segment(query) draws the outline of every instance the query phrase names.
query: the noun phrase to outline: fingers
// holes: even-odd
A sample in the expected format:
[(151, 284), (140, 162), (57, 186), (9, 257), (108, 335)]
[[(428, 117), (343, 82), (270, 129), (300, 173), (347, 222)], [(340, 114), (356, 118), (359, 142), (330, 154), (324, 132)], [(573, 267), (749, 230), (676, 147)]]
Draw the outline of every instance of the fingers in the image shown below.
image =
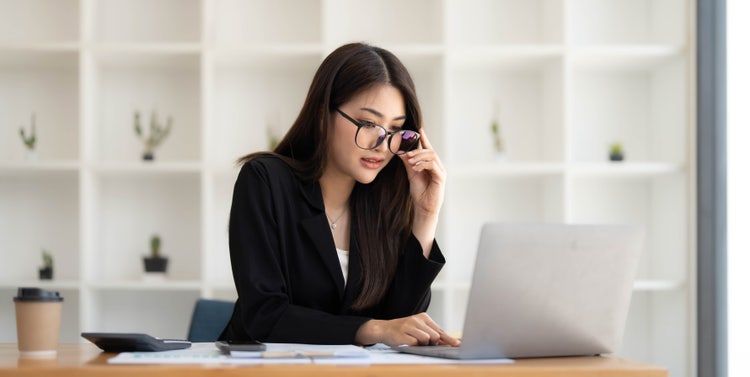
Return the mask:
[(410, 151), (400, 156), (405, 165), (412, 167), (412, 170), (418, 172), (426, 170), (435, 170), (444, 171), (442, 164), (426, 134), (425, 130), (423, 127), (419, 129), (421, 148)]
[(436, 344), (440, 338), (440, 335), (436, 328), (431, 327), (430, 322), (434, 323), (425, 312), (419, 314), (404, 318), (400, 331), (404, 334), (414, 339), (414, 341), (407, 343), (412, 345), (416, 344), (421, 345), (429, 345)]
[(439, 338), (439, 334), (435, 331), (431, 329), (425, 328), (411, 328), (406, 335), (410, 336), (415, 342), (411, 345), (437, 345)]
[(415, 171), (419, 171), (430, 170), (443, 171), (444, 169), (440, 160), (434, 150), (430, 149), (417, 149), (400, 156), (407, 167), (411, 167)]
[(457, 339), (453, 337), (448, 334), (436, 323), (425, 313), (426, 318), (427, 322), (430, 327), (436, 329), (439, 335), (439, 339), (437, 340), (436, 344), (440, 345), (445, 344), (452, 346), (459, 346), (461, 342)]
[(460, 339), (455, 338), (449, 335), (443, 331), (442, 333), (441, 331), (441, 336), (438, 342), (438, 344), (445, 344), (456, 347), (461, 345), (461, 343)]
[(386, 339), (385, 343), (391, 345), (400, 345), (404, 344), (411, 345), (437, 345), (441, 344), (454, 345), (460, 344), (459, 341), (451, 337), (443, 330), (425, 313), (421, 313), (412, 316), (390, 321), (393, 325), (396, 325), (395, 333), (392, 333), (390, 339)]

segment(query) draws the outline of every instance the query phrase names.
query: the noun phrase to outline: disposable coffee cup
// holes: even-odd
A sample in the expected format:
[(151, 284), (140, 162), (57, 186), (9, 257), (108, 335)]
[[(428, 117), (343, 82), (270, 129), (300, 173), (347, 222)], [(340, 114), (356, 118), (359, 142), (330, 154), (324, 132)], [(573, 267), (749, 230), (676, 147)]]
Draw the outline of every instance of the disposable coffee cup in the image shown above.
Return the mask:
[(62, 305), (63, 299), (58, 292), (48, 291), (38, 288), (23, 287), (18, 289), (17, 295), (14, 299), (16, 316), (18, 348), (22, 357), (56, 357), (61, 324)]

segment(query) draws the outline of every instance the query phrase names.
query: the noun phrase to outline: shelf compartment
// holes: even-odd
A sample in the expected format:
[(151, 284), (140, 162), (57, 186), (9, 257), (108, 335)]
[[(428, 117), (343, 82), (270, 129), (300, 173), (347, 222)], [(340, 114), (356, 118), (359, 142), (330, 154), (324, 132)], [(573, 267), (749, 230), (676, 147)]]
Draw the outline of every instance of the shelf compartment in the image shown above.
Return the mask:
[(211, 293), (209, 297), (212, 299), (236, 302), (238, 295), (234, 286), (235, 285), (228, 286), (222, 285), (220, 286), (215, 286), (211, 287)]
[(456, 0), (447, 0), (446, 11), (448, 43), (456, 45), (532, 44), (562, 44), (563, 32), (563, 0), (557, 0)]
[(320, 63), (320, 55), (316, 54), (273, 55), (269, 56), (249, 54), (240, 59), (217, 56), (214, 64), (212, 98), (209, 129), (210, 147), (208, 153), (210, 162), (229, 166), (238, 158), (249, 153), (269, 149), (268, 139), (270, 133), (279, 138), (284, 135), (299, 113), (316, 69)]
[(636, 294), (632, 296), (624, 335), (622, 343), (615, 356), (633, 359), (662, 366), (669, 370), (670, 375), (681, 376), (688, 376), (691, 369), (690, 359), (683, 356), (690, 353), (691, 343), (689, 337), (690, 309), (688, 304), (687, 295), (684, 291), (661, 292), (657, 295), (640, 295)]
[(89, 165), (95, 172), (101, 176), (130, 176), (153, 175), (195, 173), (200, 173), (203, 165), (199, 162), (171, 162), (149, 161), (139, 161), (141, 162), (109, 163), (96, 163)]
[(152, 291), (117, 291), (105, 290), (90, 292), (91, 300), (88, 316), (92, 322), (86, 325), (85, 331), (108, 332), (127, 332), (146, 333), (160, 338), (175, 339), (186, 339), (194, 306), (196, 301), (200, 296), (200, 291), (168, 291), (168, 299), (165, 299), (164, 292)]
[(38, 269), (42, 261), (42, 249), (48, 250), (54, 258), (55, 264), (54, 278), (64, 280), (77, 279), (79, 275), (79, 221), (78, 172), (46, 172), (33, 175), (0, 178), (0, 225), (0, 246), (7, 258), (5, 263), (0, 264), (0, 275), (5, 280), (38, 280)]
[[(78, 54), (71, 52), (56, 52), (25, 50), (0, 51), (0, 133), (9, 136), (0, 138), (0, 161), (14, 162), (32, 160), (46, 161), (55, 160), (74, 160), (78, 158), (79, 147), (78, 112), (79, 107), (78, 96), (79, 91)], [(32, 113), (36, 115), (36, 148), (35, 157), (29, 156), (26, 148), (19, 136), (19, 128), (23, 127), (26, 133), (30, 133)]]
[(111, 162), (140, 161), (144, 146), (134, 133), (134, 112), (139, 111), (144, 132), (148, 132), (152, 111), (156, 111), (158, 121), (164, 126), (168, 115), (173, 117), (173, 126), (166, 140), (155, 150), (155, 161), (197, 161), (201, 159), (200, 144), (201, 107), (200, 102), (200, 58), (198, 54), (188, 53), (148, 53), (98, 52), (92, 56), (94, 74), (90, 96), (91, 108), (90, 118), (94, 120), (91, 134), (93, 157), (96, 161)]
[(52, 280), (40, 280), (36, 279), (22, 280), (6, 280), (0, 281), (0, 289), (16, 289), (19, 287), (36, 287), (48, 290), (58, 291), (63, 290), (76, 290), (80, 288), (81, 284), (78, 280), (62, 280), (56, 278)]
[(210, 222), (209, 237), (210, 242), (205, 260), (207, 274), (205, 279), (215, 286), (234, 287), (234, 283), (231, 266), (228, 235), (228, 225), (234, 186), (237, 177), (238, 171), (232, 175), (217, 175), (212, 178), (211, 189), (213, 192), (211, 196), (212, 204), (212, 217)]
[(445, 229), (451, 229), (443, 244), (443, 248), (447, 253), (446, 258), (452, 261), (444, 272), (448, 281), (470, 281), (473, 271), (481, 228), (485, 222), (526, 222), (531, 223), (546, 222), (563, 223), (563, 176), (506, 178), (502, 177), (480, 178), (462, 178), (455, 181), (450, 173), (446, 186), (448, 198), (472, 198), (455, 203), (447, 202), (440, 220)]
[(99, 291), (128, 291), (132, 292), (155, 291), (197, 291), (201, 289), (201, 282), (198, 280), (178, 280), (166, 279), (162, 280), (157, 278), (146, 277), (139, 281), (131, 280), (114, 281), (110, 280), (99, 280), (86, 284), (90, 288)]
[(667, 163), (609, 162), (602, 162), (600, 163), (576, 163), (569, 166), (568, 170), (573, 177), (619, 177), (646, 178), (683, 173), (686, 167), (682, 164)]
[(685, 52), (685, 47), (670, 45), (625, 45), (623, 46), (594, 46), (572, 47), (567, 50), (570, 63), (574, 68), (581, 70), (588, 69), (592, 70), (619, 71), (646, 71), (680, 58)]
[(510, 178), (515, 177), (554, 176), (558, 176), (562, 175), (566, 168), (564, 164), (560, 163), (527, 163), (505, 162), (497, 162), (493, 163), (456, 164), (447, 166), (450, 177), (467, 178), (496, 177), (505, 177)]
[(677, 291), (681, 290), (685, 288), (684, 282), (673, 281), (665, 280), (637, 280), (634, 284), (634, 292), (666, 292)]
[(149, 241), (152, 234), (159, 234), (162, 240), (161, 254), (169, 257), (167, 273), (169, 281), (196, 280), (200, 279), (200, 247), (201, 243), (200, 224), (200, 173), (175, 173), (167, 175), (101, 175), (91, 181), (94, 207), (92, 217), (98, 222), (89, 225), (94, 236), (86, 267), (86, 281), (141, 281), (143, 273), (142, 257), (150, 253)]
[(59, 343), (75, 343), (80, 341), (80, 317), (81, 297), (80, 290), (76, 289), (70, 289), (67, 288), (63, 289), (53, 289), (59, 291), (64, 300), (63, 302), (62, 319)]
[(0, 177), (14, 177), (43, 176), (49, 173), (74, 172), (78, 171), (80, 168), (80, 164), (75, 161), (56, 161), (48, 162), (26, 161), (22, 162), (0, 163)]
[(444, 103), (442, 93), (442, 89), (444, 86), (444, 59), (439, 56), (435, 56), (410, 53), (406, 53), (397, 55), (407, 69), (414, 82), (418, 99), (422, 110), (422, 124), (429, 139), (435, 149), (439, 151), (444, 150), (447, 144), (443, 137), (444, 121)]
[(129, 62), (136, 62), (140, 59), (138, 55), (159, 54), (199, 54), (202, 50), (201, 44), (189, 42), (172, 42), (168, 43), (148, 42), (133, 42), (129, 43), (110, 44), (104, 43), (93, 44), (91, 50), (101, 55), (106, 54), (117, 57), (111, 60), (127, 64)]
[(353, 41), (365, 41), (391, 45), (400, 44), (437, 44), (443, 42), (443, 3), (439, 1), (425, 0), (385, 0), (379, 1), (357, 0), (331, 0), (326, 2), (326, 7), (323, 17), (328, 23), (324, 38), (334, 46)]
[(544, 65), (545, 62), (554, 59), (561, 59), (566, 51), (562, 45), (489, 45), (467, 46), (454, 46), (448, 50), (449, 62), (449, 66), (457, 66), (465, 68), (476, 67), (498, 67), (509, 68), (513, 67), (517, 68), (529, 66), (539, 67)]
[(458, 286), (449, 290), (450, 294), (450, 303), (444, 307), (446, 319), (444, 326), (445, 330), (451, 334), (455, 334), (460, 337), (463, 331), (467, 307), (468, 307), (469, 296), (469, 292), (468, 288), (459, 284)]
[(568, 0), (566, 12), (567, 16), (565, 33), (570, 43), (576, 45), (619, 44), (673, 44), (680, 45), (685, 43), (685, 25), (687, 21), (685, 1), (671, 0)]
[(130, 0), (126, 1), (112, 0), (100, 0), (90, 4), (93, 8), (92, 15), (93, 35), (96, 41), (115, 43), (154, 42), (199, 42), (201, 38), (202, 19), (201, 14), (202, 4), (200, 0)]
[(297, 1), (293, 0), (219, 0), (209, 3), (208, 11), (213, 17), (212, 24), (213, 28), (209, 29), (209, 40), (217, 46), (268, 45), (311, 44), (322, 44), (321, 14), (322, 10), (322, 0)]
[(570, 70), (570, 104), (568, 132), (570, 141), (569, 159), (575, 162), (595, 162), (607, 160), (609, 147), (614, 141), (622, 144), (626, 161), (681, 163), (686, 162), (688, 129), (688, 101), (684, 77), (686, 70), (684, 60), (680, 55), (673, 57), (657, 57), (643, 61), (641, 56), (632, 57), (633, 64), (628, 64), (625, 57), (621, 66), (609, 67), (573, 63)]
[(79, 41), (79, 9), (80, 5), (78, 0), (3, 0), (1, 5), (3, 16), (3, 21), (0, 25), (0, 44), (10, 43), (19, 44), (54, 43), (67, 43)]
[(688, 218), (689, 201), (687, 195), (684, 174), (672, 174), (668, 175), (635, 179), (631, 177), (577, 177), (570, 180), (570, 205), (569, 222), (577, 223), (624, 224), (642, 225), (646, 228), (646, 233), (637, 273), (637, 280), (662, 280), (678, 282), (686, 280), (689, 251), (688, 226), (684, 219)]
[(488, 163), (497, 160), (491, 128), (493, 119), (499, 119), (502, 140), (505, 146), (505, 160), (512, 162), (546, 162), (563, 160), (563, 105), (562, 60), (557, 58), (509, 58), (490, 59), (479, 65), (466, 66), (462, 65), (452, 66), (447, 90), (451, 116), (446, 125), (448, 139), (452, 141), (447, 155), (449, 163)]
[(432, 290), (431, 295), (431, 299), (430, 304), (426, 312), (434, 321), (444, 329), (448, 331), (453, 330), (447, 327), (446, 309), (447, 305), (446, 301), (447, 297), (447, 293), (442, 291)]

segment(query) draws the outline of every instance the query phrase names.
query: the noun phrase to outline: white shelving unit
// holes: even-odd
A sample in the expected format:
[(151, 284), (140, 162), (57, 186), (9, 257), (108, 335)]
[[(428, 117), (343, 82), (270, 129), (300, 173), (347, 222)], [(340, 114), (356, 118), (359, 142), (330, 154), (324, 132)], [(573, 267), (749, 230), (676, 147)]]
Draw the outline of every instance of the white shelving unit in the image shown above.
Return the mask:
[[(162, 337), (185, 337), (194, 300), (200, 297), (235, 299), (228, 254), (226, 228), (232, 188), (238, 170), (232, 162), (245, 153), (266, 149), (268, 132), (281, 136), (296, 117), (316, 68), (328, 53), (345, 42), (363, 40), (390, 49), (404, 61), (415, 79), (429, 134), (450, 172), (438, 238), (449, 262), (435, 284), (430, 314), (449, 330), (461, 331), (481, 223), (488, 221), (644, 224), (648, 230), (621, 355), (667, 366), (673, 376), (695, 376), (695, 250), (694, 43), (693, 0), (227, 0), (0, 0), (0, 177), (0, 336), (0, 342), (15, 342), (12, 298), (18, 286), (34, 285), (60, 290), (65, 298), (62, 341), (78, 341), (80, 331), (146, 331)], [(140, 161), (141, 145), (132, 132), (134, 110), (147, 122), (153, 110), (174, 117), (173, 131), (152, 162)], [(142, 281), (140, 260), (154, 231), (162, 235), (164, 253), (170, 256), (169, 277), (165, 282)], [(28, 128), (32, 113), (36, 114), (38, 141), (37, 159), (28, 158), (17, 134), (20, 126)], [(52, 250), (56, 261), (54, 282), (36, 281), (41, 248)], [(495, 116), (500, 121), (507, 150), (502, 162), (495, 156), (489, 127)], [(607, 147), (616, 140), (625, 146), (626, 162), (607, 162)]]

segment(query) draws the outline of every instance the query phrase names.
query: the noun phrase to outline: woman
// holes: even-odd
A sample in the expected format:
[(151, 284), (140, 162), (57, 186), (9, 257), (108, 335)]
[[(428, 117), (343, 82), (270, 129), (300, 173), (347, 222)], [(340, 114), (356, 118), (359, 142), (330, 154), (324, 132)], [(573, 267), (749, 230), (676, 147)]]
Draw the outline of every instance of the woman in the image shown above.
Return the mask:
[(388, 51), (363, 44), (348, 44), (337, 49), (326, 58), (316, 73), (301, 112), (289, 131), (272, 153), (251, 154), (239, 160), (243, 165), (235, 185), (229, 224), (229, 243), (234, 280), (239, 296), (233, 315), (221, 339), (328, 344), (441, 344), (458, 345), (459, 341), (449, 336), (425, 313), (430, 301), (430, 285), (445, 262), (435, 240), (435, 232), (444, 194), (445, 171), (421, 126), (421, 113), (412, 80), (402, 63)]

